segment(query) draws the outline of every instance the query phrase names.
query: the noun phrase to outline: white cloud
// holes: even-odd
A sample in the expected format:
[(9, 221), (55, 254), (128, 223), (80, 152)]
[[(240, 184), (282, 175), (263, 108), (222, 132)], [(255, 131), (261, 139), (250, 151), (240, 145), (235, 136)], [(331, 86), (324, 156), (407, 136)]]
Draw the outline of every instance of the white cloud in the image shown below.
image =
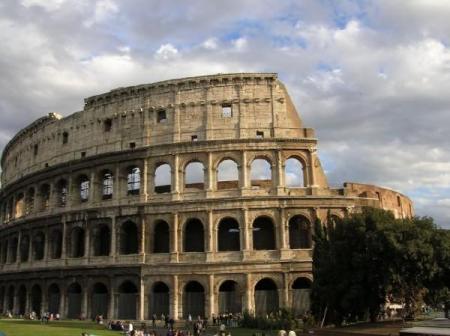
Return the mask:
[(100, 0), (95, 3), (94, 13), (89, 19), (85, 20), (83, 24), (87, 27), (91, 27), (92, 25), (97, 24), (103, 22), (112, 17), (119, 12), (119, 8), (117, 4), (112, 0)]
[(164, 44), (159, 47), (155, 54), (155, 58), (159, 60), (168, 60), (173, 58), (178, 55), (178, 50), (172, 44), (168, 43), (169, 44)]
[(240, 38), (233, 40), (232, 43), (236, 50), (241, 51), (243, 51), (247, 46), (248, 42), (246, 38), (244, 37), (240, 37)]
[(217, 49), (218, 45), (218, 40), (215, 38), (209, 38), (203, 42), (202, 45), (205, 49), (209, 49), (212, 50)]
[(21, 0), (21, 4), (25, 7), (28, 8), (36, 6), (36, 7), (40, 7), (47, 11), (54, 11), (59, 9), (67, 0)]

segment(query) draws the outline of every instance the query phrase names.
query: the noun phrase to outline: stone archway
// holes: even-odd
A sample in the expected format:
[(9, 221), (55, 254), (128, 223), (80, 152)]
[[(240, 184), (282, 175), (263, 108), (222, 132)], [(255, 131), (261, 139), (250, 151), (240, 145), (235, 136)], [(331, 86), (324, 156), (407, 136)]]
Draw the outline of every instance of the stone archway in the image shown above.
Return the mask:
[(271, 313), (277, 312), (279, 309), (279, 299), (278, 290), (277, 286), (273, 280), (269, 278), (264, 278), (257, 283), (255, 287), (254, 299), (255, 303), (255, 311), (256, 315), (261, 316), (265, 316)]
[(183, 293), (183, 314), (184, 318), (188, 318), (189, 315), (191, 315), (192, 319), (196, 319), (197, 316), (204, 317), (205, 315), (205, 291), (203, 286), (199, 282), (195, 281), (190, 281), (185, 285)]
[(242, 310), (242, 302), (237, 282), (232, 280), (228, 280), (223, 282), (219, 288), (219, 298), (218, 296), (219, 312), (220, 314), (225, 313), (240, 313)]
[(67, 308), (68, 306), (67, 313), (67, 317), (69, 318), (76, 319), (80, 318), (82, 310), (81, 311), (82, 299), (82, 290), (81, 286), (77, 283), (75, 282), (70, 285), (67, 290)]
[(292, 287), (292, 309), (296, 315), (304, 314), (305, 312), (309, 311), (310, 307), (310, 297), (312, 282), (308, 278), (300, 277), (293, 282)]
[(149, 299), (149, 320), (152, 316), (154, 314), (159, 317), (163, 314), (167, 316), (169, 313), (169, 287), (163, 282), (156, 282), (152, 287)]
[(108, 310), (108, 289), (106, 285), (100, 282), (94, 284), (92, 288), (91, 299), (91, 306), (90, 304), (91, 312), (91, 318), (95, 318), (97, 315), (101, 315), (105, 318), (107, 318)]
[(118, 291), (118, 319), (126, 319), (135, 320), (137, 316), (137, 304), (138, 290), (136, 286), (130, 281), (125, 281), (119, 286)]
[(57, 314), (58, 312), (60, 315), (60, 311), (61, 293), (59, 287), (57, 284), (53, 284), (49, 286), (48, 291), (48, 311), (53, 314)]

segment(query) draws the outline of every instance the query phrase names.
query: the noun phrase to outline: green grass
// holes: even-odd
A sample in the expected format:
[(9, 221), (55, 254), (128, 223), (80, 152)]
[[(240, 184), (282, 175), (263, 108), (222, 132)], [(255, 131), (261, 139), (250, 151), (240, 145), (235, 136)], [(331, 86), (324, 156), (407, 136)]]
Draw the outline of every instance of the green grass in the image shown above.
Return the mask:
[(61, 336), (80, 336), (82, 332), (86, 332), (90, 335), (102, 336), (121, 335), (121, 333), (117, 331), (110, 331), (105, 328), (105, 326), (98, 325), (94, 323), (83, 321), (52, 321), (48, 324), (41, 324), (40, 321), (5, 319), (0, 319), (0, 331), (4, 333), (7, 336), (50, 336), (54, 335)]
[[(52, 321), (47, 324), (43, 324), (39, 321), (22, 320), (14, 319), (0, 319), (0, 331), (4, 333), (7, 336), (80, 336), (82, 332), (86, 332), (90, 335), (101, 336), (124, 335), (121, 332), (108, 330), (103, 326), (91, 322), (70, 320), (68, 321)], [(260, 334), (263, 332), (257, 330), (240, 328), (231, 328), (230, 331), (233, 336), (250, 336), (256, 333)], [(210, 327), (207, 331), (207, 335), (214, 335), (218, 329), (218, 327)], [(276, 331), (265, 331), (265, 336), (276, 335)], [(166, 335), (166, 331), (161, 332), (161, 328), (158, 331), (160, 335)], [(135, 323), (137, 327), (141, 324)]]

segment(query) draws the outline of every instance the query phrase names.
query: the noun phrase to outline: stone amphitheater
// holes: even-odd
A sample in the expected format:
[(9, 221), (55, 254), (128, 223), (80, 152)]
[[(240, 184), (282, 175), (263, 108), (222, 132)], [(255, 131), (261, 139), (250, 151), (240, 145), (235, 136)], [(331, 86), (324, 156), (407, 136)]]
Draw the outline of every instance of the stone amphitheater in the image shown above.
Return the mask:
[(0, 222), (0, 311), (21, 315), (33, 311), (38, 314), (47, 311), (65, 318), (91, 317), (100, 314), (108, 318), (141, 320), (150, 319), (153, 314), (168, 314), (176, 319), (245, 311), (265, 314), (281, 307), (293, 308), (299, 314), (308, 309), (312, 274), (312, 224), (318, 217), (326, 225), (340, 217), (368, 206), (391, 210), (397, 218), (413, 216), (412, 201), (400, 193), (371, 185), (348, 183), (337, 189), (329, 186), (317, 153), (317, 140), (313, 129), (305, 128), (284, 86), (273, 73), (240, 73), (192, 77), (116, 89), (85, 99), (83, 110), (64, 117), (52, 113), (35, 121), (15, 135), (5, 148), (1, 159)]

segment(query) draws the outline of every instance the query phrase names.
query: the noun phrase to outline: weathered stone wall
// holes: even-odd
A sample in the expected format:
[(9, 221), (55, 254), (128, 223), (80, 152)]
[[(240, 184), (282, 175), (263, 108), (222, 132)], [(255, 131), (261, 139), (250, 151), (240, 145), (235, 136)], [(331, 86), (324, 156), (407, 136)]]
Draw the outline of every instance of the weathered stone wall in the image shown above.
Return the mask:
[[(193, 281), (204, 290), (204, 300), (199, 304), (207, 317), (220, 312), (221, 285), (232, 280), (241, 310), (256, 310), (257, 284), (264, 281), (274, 285), (278, 307), (294, 307), (309, 289), (312, 278), (312, 223), (319, 217), (326, 226), (329, 215), (341, 217), (369, 206), (392, 210), (397, 217), (408, 217), (414, 214), (411, 201), (400, 193), (375, 186), (349, 183), (338, 189), (330, 188), (317, 155), (317, 143), (313, 130), (304, 128), (286, 90), (273, 74), (231, 74), (190, 78), (120, 89), (86, 99), (84, 110), (65, 118), (53, 114), (40, 119), (23, 130), (8, 144), (2, 156), (3, 186), (0, 192), (0, 311), (12, 310), (15, 314), (37, 308), (57, 310), (64, 318), (74, 312), (73, 299), (77, 297), (80, 315), (95, 315), (93, 305), (100, 283), (106, 290), (105, 314), (114, 318), (124, 318), (120, 308), (125, 300), (134, 297), (135, 312), (131, 319), (147, 319), (151, 317), (155, 285), (162, 281), (168, 289), (168, 313), (178, 319), (187, 315), (184, 296)], [(235, 165), (235, 179), (220, 180), (221, 163), (228, 159)], [(267, 163), (270, 176), (252, 180), (255, 159)], [(293, 186), (288, 183), (287, 161), (295, 159), (300, 184)], [(201, 180), (188, 181), (188, 168), (193, 161), (203, 167), (196, 173), (204, 176)], [(157, 184), (157, 171), (163, 164), (170, 168), (166, 184)]]

